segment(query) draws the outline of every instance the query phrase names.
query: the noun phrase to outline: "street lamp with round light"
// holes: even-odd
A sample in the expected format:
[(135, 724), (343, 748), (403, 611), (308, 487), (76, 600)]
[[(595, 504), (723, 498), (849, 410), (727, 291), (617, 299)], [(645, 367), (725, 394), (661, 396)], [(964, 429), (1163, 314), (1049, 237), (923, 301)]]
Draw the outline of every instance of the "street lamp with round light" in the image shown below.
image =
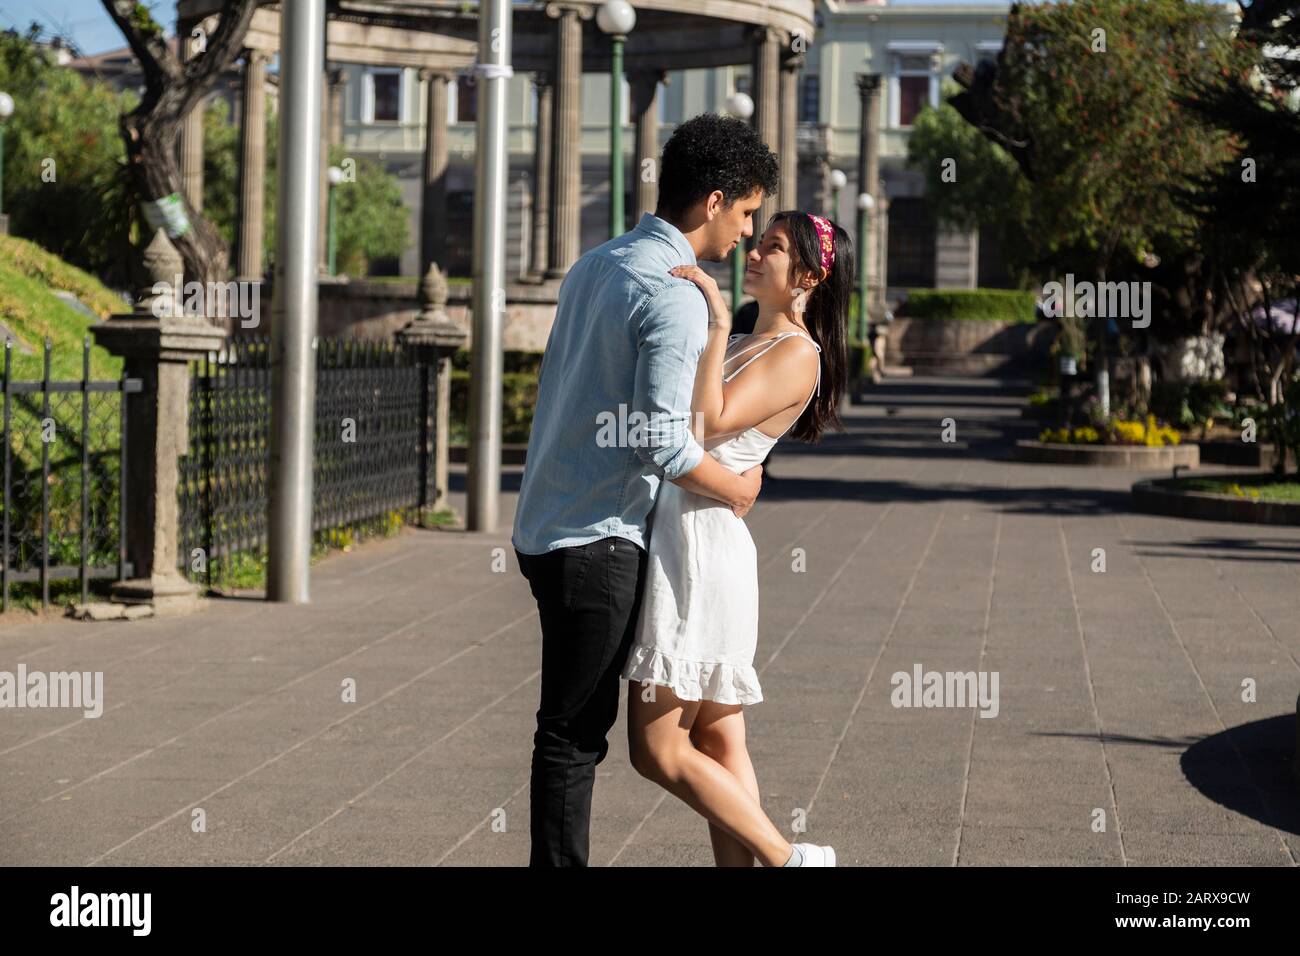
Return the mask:
[(610, 234), (612, 239), (622, 234), (625, 228), (624, 207), (624, 162), (622, 136), (623, 130), (622, 101), (624, 42), (636, 23), (636, 10), (625, 0), (608, 0), (597, 9), (596, 17), (598, 28), (611, 37), (611, 62), (610, 79), (611, 89), (610, 112), (611, 142), (610, 175)]
[(869, 217), (875, 205), (873, 195), (863, 191), (857, 198), (858, 222), (858, 322), (861, 338), (865, 349), (868, 337), (868, 306), (867, 308), (869, 250), (870, 246)]
[[(738, 313), (743, 292), (743, 278), (746, 254), (745, 244), (742, 238), (732, 253), (731, 274), (731, 298), (733, 317)], [(726, 101), (726, 110), (732, 117), (748, 122), (753, 115), (755, 107), (753, 99), (744, 91), (736, 91)]]
[(830, 218), (834, 220), (839, 218), (839, 198), (840, 192), (847, 184), (847, 176), (841, 169), (833, 169), (830, 174), (830, 184), (832, 192)]
[(734, 117), (743, 120), (748, 121), (753, 114), (755, 107), (752, 99), (746, 92), (738, 91), (727, 99), (726, 104), (727, 112)]

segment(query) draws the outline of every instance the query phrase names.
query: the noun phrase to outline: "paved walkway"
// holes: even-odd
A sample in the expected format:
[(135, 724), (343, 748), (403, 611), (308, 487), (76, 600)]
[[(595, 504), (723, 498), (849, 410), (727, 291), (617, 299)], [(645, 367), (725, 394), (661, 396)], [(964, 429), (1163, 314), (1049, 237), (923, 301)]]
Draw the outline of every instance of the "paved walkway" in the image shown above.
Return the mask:
[[(767, 700), (749, 710), (751, 748), (767, 810), (782, 828), (806, 813), (809, 840), (836, 845), (842, 865), (1137, 864), (1296, 864), (1300, 857), (1300, 797), (1288, 769), (1300, 672), (1300, 530), (1175, 520), (1128, 513), (1126, 489), (1137, 473), (1006, 463), (1006, 440), (1033, 431), (1017, 419), (1018, 394), (988, 380), (912, 379), (882, 387), (818, 448), (782, 443), (750, 523), (762, 562), (759, 667)], [(106, 712), (97, 720), (66, 710), (0, 710), (0, 864), (526, 864), (528, 836), (527, 782), (540, 653), (535, 608), (508, 546), (514, 496), (508, 496), (499, 534), (409, 532), (318, 565), (312, 605), (298, 608), (227, 599), (188, 619), (96, 624), (60, 621), (0, 631), (0, 669), (104, 671)], [(596, 785), (591, 861), (598, 865), (710, 865), (705, 822), (630, 769), (621, 717)], [(998, 672), (998, 715), (985, 719), (972, 707), (894, 708), (891, 674), (922, 670)], [(942, 417), (956, 419), (956, 443), (940, 442)], [(356, 681), (356, 703), (341, 701), (346, 680)], [(1105, 549), (1105, 573), (1092, 571), (1095, 549)], [(1242, 702), (1245, 680), (1254, 681), (1256, 702)], [(492, 570), (495, 549), (504, 549), (505, 572)]]

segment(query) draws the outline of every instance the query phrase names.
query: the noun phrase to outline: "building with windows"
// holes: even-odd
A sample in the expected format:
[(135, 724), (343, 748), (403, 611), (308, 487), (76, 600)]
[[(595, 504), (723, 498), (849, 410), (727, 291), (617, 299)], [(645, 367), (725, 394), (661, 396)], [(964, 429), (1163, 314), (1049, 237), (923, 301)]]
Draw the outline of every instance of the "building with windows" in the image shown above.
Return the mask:
[[(828, 212), (854, 230), (860, 104), (857, 75), (879, 73), (880, 175), (888, 201), (879, 226), (888, 233), (882, 252), (890, 290), (921, 286), (970, 286), (996, 284), (1001, 280), (999, 256), (976, 232), (957, 234), (938, 228), (925, 209), (922, 175), (906, 168), (907, 139), (914, 118), (925, 105), (938, 105), (941, 81), (960, 63), (995, 57), (1001, 45), (1009, 3), (891, 3), (874, 0), (821, 0), (817, 6), (817, 33), (806, 45), (796, 98), (798, 201), (803, 208)], [(430, 85), (418, 69), (337, 64), (342, 79), (343, 143), (347, 150), (378, 160), (399, 178), (412, 218), (412, 236), (419, 234), (424, 125)], [(447, 83), (448, 162), (447, 195), (451, 225), (445, 265), (452, 274), (469, 273), (475, 138), (473, 77), (463, 72)], [(539, 89), (535, 74), (517, 73), (510, 83), (510, 271), (524, 275), (530, 259), (532, 192)], [(589, 72), (582, 77), (580, 151), (582, 158), (581, 249), (590, 249), (608, 236), (609, 75)], [(654, 108), (661, 145), (678, 122), (705, 111), (722, 112), (731, 93), (751, 90), (751, 68), (747, 65), (671, 71), (662, 75)], [(374, 265), (379, 273), (414, 275), (420, 270), (418, 242), (399, 260)], [(831, 195), (830, 171), (839, 168), (850, 181), (836, 202)], [(623, 85), (623, 116), (633, 116), (631, 76)], [(628, 175), (628, 223), (635, 221), (634, 177)], [(634, 138), (630, 126), (623, 140), (631, 164)]]

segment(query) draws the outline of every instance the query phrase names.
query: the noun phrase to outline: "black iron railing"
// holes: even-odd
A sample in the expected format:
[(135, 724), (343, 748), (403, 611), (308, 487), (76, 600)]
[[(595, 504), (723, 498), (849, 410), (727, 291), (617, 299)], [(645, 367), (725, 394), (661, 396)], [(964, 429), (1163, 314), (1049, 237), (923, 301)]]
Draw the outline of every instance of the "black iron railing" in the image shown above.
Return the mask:
[(26, 381), (13, 378), (13, 340), (5, 342), (3, 381), (3, 427), (4, 445), (2, 543), (4, 561), (0, 576), (0, 606), (7, 612), (13, 584), (37, 582), (43, 607), (50, 604), (50, 582), (78, 578), (82, 603), (89, 599), (89, 580), (103, 578), (125, 579), (133, 570), (126, 560), (125, 513), (127, 498), (125, 455), (127, 436), (124, 394), (141, 391), (141, 380), (95, 381), (90, 378), (91, 348), (88, 338), (83, 343), (80, 380), (56, 381), (51, 376), (52, 343), (44, 342), (42, 379)]
[[(321, 340), (317, 352), (313, 486), (313, 528), (318, 545), (338, 544), (418, 518), (434, 498), (433, 440), (437, 366), (420, 350), (399, 344), (342, 340)], [(241, 562), (261, 562), (265, 555), (269, 493), (270, 388), (269, 339), (236, 339), (223, 353), (210, 355), (193, 367), (190, 391), (190, 453), (181, 460), (179, 563), (191, 580), (213, 586), (228, 581)]]

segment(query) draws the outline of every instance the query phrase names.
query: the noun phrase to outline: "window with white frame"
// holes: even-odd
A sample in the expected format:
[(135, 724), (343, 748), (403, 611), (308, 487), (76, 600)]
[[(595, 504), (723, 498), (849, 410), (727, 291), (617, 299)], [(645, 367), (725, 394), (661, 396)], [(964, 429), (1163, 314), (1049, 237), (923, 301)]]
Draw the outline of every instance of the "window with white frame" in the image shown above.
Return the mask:
[(938, 67), (942, 47), (939, 43), (917, 42), (897, 42), (888, 45), (893, 63), (893, 70), (889, 77), (889, 126), (896, 128), (911, 128), (916, 117), (926, 105), (937, 106), (939, 101), (940, 78)]
[(366, 123), (389, 122), (399, 122), (402, 117), (402, 69), (368, 69), (363, 77), (362, 92), (362, 120)]

